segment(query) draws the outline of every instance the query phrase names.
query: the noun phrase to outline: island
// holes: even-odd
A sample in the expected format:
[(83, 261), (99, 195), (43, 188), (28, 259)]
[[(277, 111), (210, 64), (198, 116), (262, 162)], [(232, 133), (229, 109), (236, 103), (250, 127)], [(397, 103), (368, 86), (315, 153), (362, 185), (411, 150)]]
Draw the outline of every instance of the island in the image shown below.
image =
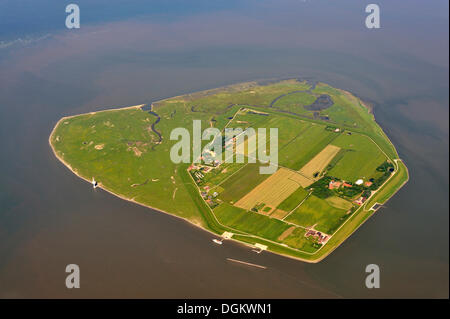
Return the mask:
[[(214, 242), (221, 244), (223, 240), (233, 240), (252, 247), (257, 253), (265, 250), (307, 262), (319, 262), (327, 256), (354, 232), (408, 181), (408, 171), (392, 143), (375, 120), (370, 106), (351, 93), (324, 83), (299, 78), (293, 79), (254, 81), (174, 97), (147, 104), (64, 117), (57, 122), (48, 140), (55, 156), (76, 175), (94, 185), (119, 197), (181, 218), (214, 234)], [(242, 138), (212, 135), (210, 140), (200, 139), (200, 157), (195, 156), (193, 149), (182, 161), (173, 159), (173, 147), (180, 141), (172, 137), (174, 129), (180, 128), (194, 139), (196, 133), (192, 123), (200, 124), (203, 129), (212, 128), (221, 133), (233, 129), (245, 136), (253, 127), (259, 134)], [(263, 164), (251, 157), (251, 139), (260, 138), (260, 128), (277, 128), (277, 155), (276, 168), (269, 174), (261, 172), (261, 167), (274, 164)], [(243, 156), (245, 161), (230, 160), (212, 150), (212, 144), (231, 151), (232, 157)]]

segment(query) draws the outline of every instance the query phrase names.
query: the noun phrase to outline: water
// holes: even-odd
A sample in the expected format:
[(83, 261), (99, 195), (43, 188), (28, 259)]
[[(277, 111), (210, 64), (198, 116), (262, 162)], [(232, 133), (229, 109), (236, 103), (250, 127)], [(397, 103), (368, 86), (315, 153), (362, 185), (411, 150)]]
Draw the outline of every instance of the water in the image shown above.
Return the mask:
[[(50, 37), (25, 45), (13, 45), (0, 50), (0, 136), (2, 142), (0, 196), (0, 297), (253, 297), (327, 298), (346, 297), (448, 297), (448, 176), (449, 151), (448, 108), (448, 3), (415, 2), (415, 6), (407, 7), (400, 1), (382, 2), (382, 29), (370, 31), (364, 28), (364, 5), (357, 3), (278, 1), (246, 2), (174, 13), (168, 9), (169, 20), (137, 17), (133, 10), (92, 21), (77, 31), (45, 26), (35, 32), (50, 33)], [(375, 117), (395, 145), (410, 171), (410, 182), (339, 248), (319, 264), (307, 264), (265, 252), (258, 255), (240, 244), (227, 242), (220, 246), (211, 243), (211, 235), (176, 218), (123, 201), (91, 186), (68, 171), (53, 155), (48, 145), (48, 137), (56, 121), (63, 116), (109, 108), (147, 103), (163, 98), (248, 80), (291, 76), (313, 78), (350, 91), (375, 105)], [(81, 268), (81, 290), (65, 289), (65, 265), (76, 262)], [(377, 263), (381, 270), (381, 289), (365, 289), (365, 265)], [(267, 266), (265, 270), (230, 263), (227, 257)], [(21, 30), (13, 24), (9, 24), (7, 39)]]

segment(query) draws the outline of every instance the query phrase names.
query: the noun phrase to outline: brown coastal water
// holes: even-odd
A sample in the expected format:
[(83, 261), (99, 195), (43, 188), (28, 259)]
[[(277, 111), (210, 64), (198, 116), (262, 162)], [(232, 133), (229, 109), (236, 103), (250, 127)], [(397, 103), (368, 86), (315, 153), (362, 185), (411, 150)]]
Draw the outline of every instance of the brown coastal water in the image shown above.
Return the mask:
[[(448, 28), (448, 3), (430, 4), (424, 1), (413, 1), (416, 6), (405, 8), (399, 0), (382, 2), (382, 29), (368, 31), (364, 26), (364, 3), (344, 3), (342, 7), (334, 2), (267, 1), (250, 8), (223, 8), (161, 22), (148, 19), (125, 19), (87, 25), (76, 31), (61, 30), (36, 43), (0, 49), (0, 136), (2, 142), (0, 196), (0, 297), (77, 297), (177, 297), (181, 298), (240, 297), (262, 298), (417, 297), (439, 298), (448, 297), (448, 224), (449, 161)], [(317, 264), (307, 264), (269, 253), (256, 254), (246, 247), (229, 241), (220, 246), (211, 243), (211, 235), (176, 218), (129, 203), (92, 187), (71, 173), (54, 157), (48, 143), (48, 137), (55, 123), (63, 116), (109, 108), (148, 103), (163, 98), (244, 81), (291, 76), (309, 77), (349, 91), (372, 103), (376, 119), (391, 139), (410, 171), (410, 182), (365, 224), (325, 260)], [(81, 267), (81, 290), (65, 289), (65, 265), (76, 263)], [(381, 289), (365, 289), (365, 266), (372, 263), (379, 264), (381, 271)], [(263, 270), (233, 263), (226, 258), (238, 259), (268, 267)]]

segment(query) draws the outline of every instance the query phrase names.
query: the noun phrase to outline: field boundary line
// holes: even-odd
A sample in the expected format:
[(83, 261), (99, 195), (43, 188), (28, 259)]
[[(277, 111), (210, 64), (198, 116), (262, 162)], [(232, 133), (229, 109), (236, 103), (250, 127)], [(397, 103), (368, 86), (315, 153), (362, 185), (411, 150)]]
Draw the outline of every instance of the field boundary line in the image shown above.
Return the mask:
[[(195, 182), (195, 181), (190, 173), (186, 171), (189, 176), (191, 180), (193, 185), (197, 188), (198, 191), (197, 196), (199, 196), (208, 208), (210, 212), (213, 216), (216, 222), (221, 226), (226, 229), (235, 231), (237, 235), (245, 237), (254, 238), (269, 242), (276, 245), (309, 255), (312, 255), (319, 251), (320, 249), (313, 253), (307, 252), (287, 245), (283, 245), (279, 242), (274, 241), (269, 239), (254, 235), (244, 231), (239, 230), (223, 224), (220, 222), (214, 212), (205, 200), (200, 194), (200, 190), (199, 186)], [(315, 262), (299, 257), (294, 258), (302, 260), (306, 262)], [(303, 227), (298, 225), (283, 221), (281, 221), (287, 224), (295, 226)], [(255, 212), (248, 211), (248, 213), (253, 213)], [(238, 240), (234, 241), (242, 242)]]
[(214, 188), (218, 187), (219, 186), (230, 178), (241, 170), (249, 164), (250, 163), (247, 163), (244, 165), (235, 172), (233, 173), (218, 184), (213, 187)]
[[(284, 219), (288, 217), (291, 214), (306, 201), (307, 197), (308, 199), (312, 193), (311, 191), (298, 205), (285, 216), (280, 220), (284, 221)], [(305, 227), (298, 225), (298, 226), (302, 227), (306, 229)]]

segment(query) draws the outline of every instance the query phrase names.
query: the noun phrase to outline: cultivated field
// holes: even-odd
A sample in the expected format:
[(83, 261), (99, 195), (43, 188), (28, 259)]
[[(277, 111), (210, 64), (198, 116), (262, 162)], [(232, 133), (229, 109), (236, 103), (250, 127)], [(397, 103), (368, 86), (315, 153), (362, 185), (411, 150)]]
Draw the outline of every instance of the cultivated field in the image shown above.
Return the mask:
[[(280, 204), (277, 208), (286, 212), (289, 212), (295, 208), (308, 196), (308, 192), (302, 187), (300, 187), (282, 202)], [(275, 217), (273, 213), (271, 217)]]
[(300, 169), (300, 173), (304, 176), (310, 179), (315, 179), (320, 176), (320, 173), (326, 168), (328, 164), (340, 150), (340, 148), (336, 146), (329, 144), (304, 166)]
[(220, 194), (220, 198), (228, 202), (234, 203), (247, 193), (251, 191), (255, 187), (271, 175), (259, 174), (259, 165), (255, 164), (248, 164), (240, 170), (238, 174), (234, 174), (222, 183), (221, 186), (225, 190)]
[(280, 165), (295, 170), (299, 170), (324, 148), (340, 135), (326, 130), (324, 125), (319, 125), (315, 123), (308, 123), (306, 127), (301, 130), (297, 130), (297, 135), (288, 143), (280, 148), (279, 155), (279, 159)]
[(295, 172), (285, 168), (280, 168), (272, 175), (235, 203), (235, 206), (248, 210), (250, 210), (258, 204), (263, 204), (271, 209), (266, 212), (269, 213), (274, 209), (290, 195), (299, 188), (304, 179), (302, 176)]
[(277, 208), (277, 209), (273, 211), (270, 215), (270, 217), (279, 219), (283, 219), (285, 216), (289, 214), (289, 211), (287, 211), (280, 209)]

